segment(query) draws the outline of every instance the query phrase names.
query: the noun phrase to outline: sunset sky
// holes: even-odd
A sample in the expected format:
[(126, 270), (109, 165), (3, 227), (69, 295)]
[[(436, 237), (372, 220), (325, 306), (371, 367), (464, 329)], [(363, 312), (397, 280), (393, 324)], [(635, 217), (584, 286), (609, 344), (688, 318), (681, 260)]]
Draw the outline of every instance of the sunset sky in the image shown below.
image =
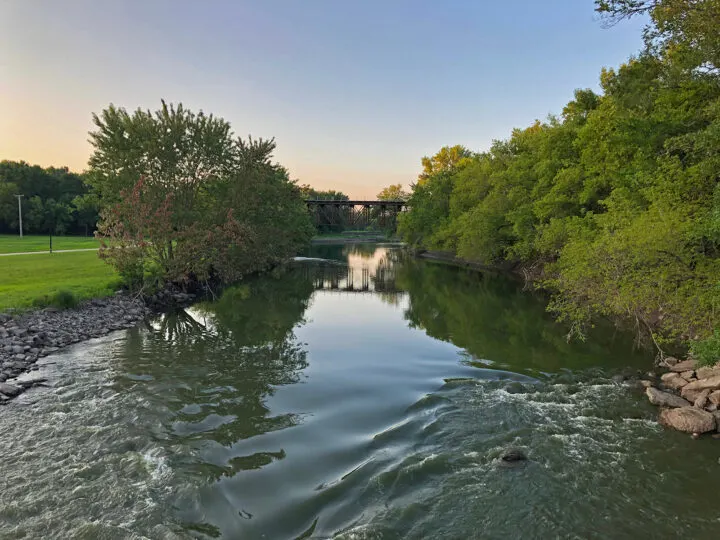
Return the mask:
[(448, 144), (463, 144), (474, 150), (487, 149), (493, 139), (507, 137), (513, 127), (522, 127), (552, 112), (559, 113), (577, 87), (597, 88), (601, 66), (617, 66), (640, 48), (642, 21), (630, 21), (605, 30), (593, 11), (593, 0), (513, 0), (489, 2), (478, 0), (381, 0), (363, 1), (313, 0), (198, 1), (188, 0), (0, 0), (0, 158), (84, 170), (91, 150), (86, 133), (92, 128), (91, 115), (111, 103), (128, 108), (158, 108), (161, 98), (225, 117), (238, 134), (277, 138), (276, 159), (291, 170), (291, 176), (320, 189), (339, 189), (355, 197), (373, 197), (385, 184), (413, 182), (420, 168), (420, 158)]

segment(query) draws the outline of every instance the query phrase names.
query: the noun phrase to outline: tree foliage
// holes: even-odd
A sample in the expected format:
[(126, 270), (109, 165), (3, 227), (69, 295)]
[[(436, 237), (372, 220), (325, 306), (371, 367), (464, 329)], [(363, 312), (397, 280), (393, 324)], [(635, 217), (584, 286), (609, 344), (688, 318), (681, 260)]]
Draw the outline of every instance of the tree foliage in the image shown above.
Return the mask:
[(58, 233), (85, 233), (94, 228), (98, 218), (98, 208), (80, 204), (82, 198), (88, 196), (89, 187), (84, 183), (84, 175), (74, 173), (65, 168), (32, 166), (24, 162), (2, 161), (0, 165), (0, 232), (15, 233), (19, 228), (18, 204), (16, 195), (22, 195), (23, 223), (24, 232), (28, 234), (48, 234), (47, 215), (51, 207), (59, 206), (63, 209), (52, 210), (53, 215), (57, 214), (57, 223)]
[(272, 162), (275, 140), (236, 138), (225, 120), (164, 103), (161, 109), (153, 113), (139, 110), (132, 114), (113, 106), (94, 116), (97, 129), (91, 136), (94, 152), (90, 160), (89, 180), (104, 207), (99, 233), (104, 242), (100, 254), (119, 270), (127, 282), (136, 286), (148, 282), (169, 281), (180, 282), (215, 279), (227, 282), (235, 281), (249, 273), (264, 270), (297, 253), (314, 232), (299, 189), (290, 179), (286, 169)]
[(377, 195), (377, 200), (394, 201), (404, 201), (409, 198), (409, 194), (404, 191), (401, 184), (393, 184), (382, 189)]
[(714, 45), (718, 38), (717, 26), (704, 24), (717, 15), (717, 1), (658, 0), (653, 2), (619, 1), (597, 3), (597, 10), (620, 18), (647, 11), (651, 16), (647, 50), (615, 70), (606, 68), (601, 74), (602, 95), (579, 89), (560, 115), (513, 132), (508, 140), (496, 141), (487, 152), (466, 155), (451, 167), (429, 165), (446, 162), (447, 147), (434, 158), (422, 158), (425, 170), (410, 196), (411, 210), (401, 216), (399, 230), (409, 242), (427, 248), (451, 251), (459, 256), (492, 264), (513, 265), (555, 294), (550, 307), (580, 330), (598, 314), (628, 320), (657, 338), (688, 339), (710, 335), (719, 324), (720, 286), (720, 80), (711, 68), (717, 66)]
[(349, 196), (342, 192), (334, 190), (318, 190), (307, 184), (303, 184), (299, 188), (304, 199), (315, 200), (339, 200), (344, 201), (349, 200)]

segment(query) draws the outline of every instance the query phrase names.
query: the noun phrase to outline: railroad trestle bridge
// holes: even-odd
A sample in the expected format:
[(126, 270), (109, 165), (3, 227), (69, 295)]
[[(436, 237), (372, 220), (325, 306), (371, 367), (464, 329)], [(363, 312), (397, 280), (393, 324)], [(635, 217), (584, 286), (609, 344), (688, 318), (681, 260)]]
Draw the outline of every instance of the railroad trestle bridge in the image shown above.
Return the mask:
[(397, 222), (397, 215), (408, 207), (407, 201), (399, 200), (331, 200), (309, 199), (305, 201), (308, 209), (312, 215), (315, 226), (322, 232), (336, 232), (349, 229), (362, 230), (370, 229), (387, 230), (395, 230)]

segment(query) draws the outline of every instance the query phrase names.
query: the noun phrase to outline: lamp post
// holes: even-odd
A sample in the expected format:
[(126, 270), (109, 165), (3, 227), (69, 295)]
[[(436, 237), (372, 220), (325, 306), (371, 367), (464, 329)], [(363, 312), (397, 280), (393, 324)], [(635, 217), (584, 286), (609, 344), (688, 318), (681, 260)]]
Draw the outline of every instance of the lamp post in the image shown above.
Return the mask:
[(23, 195), (16, 195), (18, 201), (19, 223), (19, 235), (21, 239), (23, 236), (22, 213), (22, 209), (21, 202)]

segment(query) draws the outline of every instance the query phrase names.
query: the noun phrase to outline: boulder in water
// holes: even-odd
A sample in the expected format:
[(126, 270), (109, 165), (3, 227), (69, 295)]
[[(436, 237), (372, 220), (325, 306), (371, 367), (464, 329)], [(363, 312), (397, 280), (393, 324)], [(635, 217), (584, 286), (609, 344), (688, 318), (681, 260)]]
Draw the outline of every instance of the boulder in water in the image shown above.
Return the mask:
[(687, 433), (703, 433), (716, 430), (716, 420), (714, 414), (692, 407), (681, 407), (683, 408), (666, 409), (662, 410), (660, 414), (659, 420), (662, 425)]
[(0, 393), (5, 395), (9, 397), (13, 397), (16, 396), (22, 392), (22, 389), (17, 386), (5, 383), (0, 383)]
[(674, 408), (689, 407), (693, 406), (690, 402), (683, 398), (667, 392), (664, 392), (652, 387), (648, 387), (646, 390), (646, 395), (648, 396), (650, 403), (660, 406)]
[(528, 460), (527, 454), (521, 449), (517, 448), (511, 448), (503, 451), (499, 458), (499, 463), (501, 466), (510, 467), (517, 466)]

